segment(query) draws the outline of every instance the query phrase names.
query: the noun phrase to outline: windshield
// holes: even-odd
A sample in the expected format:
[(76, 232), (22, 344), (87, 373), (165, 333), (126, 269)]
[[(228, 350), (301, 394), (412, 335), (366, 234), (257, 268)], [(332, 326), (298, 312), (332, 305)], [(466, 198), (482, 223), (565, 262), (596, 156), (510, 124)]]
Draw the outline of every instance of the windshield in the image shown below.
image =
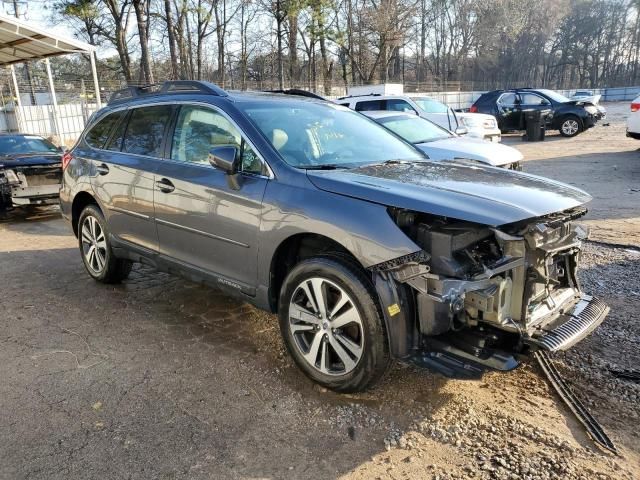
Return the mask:
[(537, 91), (541, 93), (556, 102), (561, 103), (569, 102), (571, 100), (566, 97), (556, 92), (551, 90), (542, 89)]
[(448, 113), (450, 107), (436, 100), (426, 97), (412, 97), (412, 100), (426, 113)]
[(17, 135), (15, 136), (0, 136), (0, 155), (28, 154), (33, 153), (60, 153), (57, 147), (50, 142), (42, 138), (35, 136), (25, 136)]
[(398, 135), (411, 143), (416, 144), (445, 139), (453, 137), (451, 133), (444, 129), (427, 120), (416, 116), (406, 117), (390, 117), (377, 119), (377, 121)]
[(289, 165), (300, 168), (311, 168), (323, 165), (346, 168), (358, 165), (397, 160), (422, 161), (426, 159), (421, 153), (386, 130), (362, 115), (342, 106), (330, 104), (283, 100), (276, 102), (271, 101), (244, 103), (238, 105), (255, 124)]

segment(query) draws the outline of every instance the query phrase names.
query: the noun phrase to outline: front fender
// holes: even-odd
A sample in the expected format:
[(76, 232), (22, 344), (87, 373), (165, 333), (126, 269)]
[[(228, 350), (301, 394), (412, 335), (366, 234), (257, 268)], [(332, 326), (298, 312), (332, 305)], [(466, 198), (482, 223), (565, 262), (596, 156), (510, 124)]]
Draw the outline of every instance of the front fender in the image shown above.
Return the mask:
[(305, 233), (316, 234), (328, 237), (340, 244), (353, 255), (364, 268), (365, 268), (422, 250), (400, 230), (389, 215), (385, 206), (341, 195), (303, 186), (269, 183), (265, 193), (259, 238), (260, 242), (258, 249), (258, 280), (261, 285), (269, 285), (269, 277), (272, 257), (281, 243), (291, 236)]

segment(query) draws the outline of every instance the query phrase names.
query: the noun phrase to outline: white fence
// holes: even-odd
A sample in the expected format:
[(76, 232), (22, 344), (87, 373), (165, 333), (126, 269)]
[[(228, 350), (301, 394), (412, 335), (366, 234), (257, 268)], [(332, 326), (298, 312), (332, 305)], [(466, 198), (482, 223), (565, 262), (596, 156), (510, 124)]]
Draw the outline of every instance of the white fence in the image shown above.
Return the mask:
[(43, 105), (15, 107), (10, 106), (0, 113), (0, 131), (17, 131), (39, 135), (46, 137), (56, 137), (57, 143), (69, 146), (73, 144), (82, 131), (91, 114), (96, 111), (96, 104), (77, 103), (58, 105), (57, 112), (52, 105)]

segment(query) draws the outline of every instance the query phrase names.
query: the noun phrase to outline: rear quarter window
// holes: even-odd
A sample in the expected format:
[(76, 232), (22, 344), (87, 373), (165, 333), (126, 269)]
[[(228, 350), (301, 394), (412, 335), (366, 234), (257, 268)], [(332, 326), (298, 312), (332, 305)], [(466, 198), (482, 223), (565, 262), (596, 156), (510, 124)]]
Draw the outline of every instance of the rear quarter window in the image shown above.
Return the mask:
[(92, 147), (102, 149), (109, 136), (113, 128), (124, 115), (125, 111), (117, 111), (119, 112), (114, 112), (106, 116), (93, 126), (85, 136), (85, 141)]

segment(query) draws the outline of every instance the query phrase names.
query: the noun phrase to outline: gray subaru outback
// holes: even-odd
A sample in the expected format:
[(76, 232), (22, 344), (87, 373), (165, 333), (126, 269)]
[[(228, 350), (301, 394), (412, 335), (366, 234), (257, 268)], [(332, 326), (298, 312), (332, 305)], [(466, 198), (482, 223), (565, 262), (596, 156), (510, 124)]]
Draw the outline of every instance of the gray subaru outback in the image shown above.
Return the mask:
[(568, 185), (532, 175), (473, 164), (431, 162), (424, 154), (367, 118), (344, 107), (289, 91), (279, 94), (227, 92), (210, 83), (182, 81), (120, 91), (91, 120), (75, 147), (63, 159), (62, 211), (77, 237), (80, 253), (88, 274), (99, 282), (112, 283), (126, 279), (134, 261), (216, 286), (267, 311), (277, 312), (284, 342), (299, 368), (316, 383), (341, 392), (360, 391), (377, 382), (393, 358), (430, 368), (451, 377), (477, 377), (487, 370), (511, 370), (532, 351), (566, 349), (590, 333), (605, 317), (609, 309), (599, 300), (582, 292), (576, 273), (584, 230), (572, 222), (585, 214), (590, 195)]

